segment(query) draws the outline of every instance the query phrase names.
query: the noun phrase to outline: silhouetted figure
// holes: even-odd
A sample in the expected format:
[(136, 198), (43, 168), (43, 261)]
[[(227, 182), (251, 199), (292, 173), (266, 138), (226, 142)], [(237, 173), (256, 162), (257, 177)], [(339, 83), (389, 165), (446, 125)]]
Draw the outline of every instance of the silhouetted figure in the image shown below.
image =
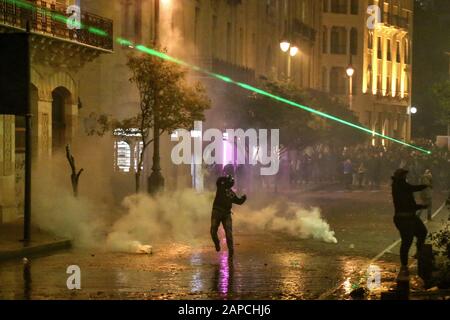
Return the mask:
[(425, 185), (411, 185), (406, 181), (408, 171), (403, 169), (396, 170), (392, 179), (392, 194), (395, 210), (394, 222), (400, 233), (401, 239), (400, 257), (401, 259), (401, 275), (406, 276), (409, 274), (408, 269), (408, 258), (409, 250), (415, 236), (417, 239), (417, 257), (419, 258), (428, 232), (420, 217), (416, 215), (416, 212), (427, 207), (426, 205), (420, 205), (416, 204), (413, 192), (419, 192), (428, 187)]
[(230, 175), (225, 177), (220, 177), (217, 181), (217, 190), (215, 199), (213, 205), (211, 221), (211, 236), (216, 248), (217, 253), (221, 250), (220, 243), (217, 233), (221, 222), (225, 231), (229, 257), (232, 258), (234, 253), (232, 229), (232, 205), (235, 204), (242, 205), (247, 199), (246, 195), (239, 198), (231, 188), (234, 186), (234, 178)]
[(348, 158), (344, 163), (343, 166), (343, 171), (345, 188), (348, 190), (351, 190), (351, 188), (353, 180), (353, 165), (351, 159)]

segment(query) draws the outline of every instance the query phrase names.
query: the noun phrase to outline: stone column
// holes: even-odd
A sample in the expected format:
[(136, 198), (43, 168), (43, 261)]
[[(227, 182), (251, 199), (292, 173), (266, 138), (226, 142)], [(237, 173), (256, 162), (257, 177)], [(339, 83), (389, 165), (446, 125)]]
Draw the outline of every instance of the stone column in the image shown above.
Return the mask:
[(0, 115), (0, 223), (3, 223), (12, 221), (18, 217), (15, 184), (15, 117), (11, 115)]
[(78, 105), (76, 104), (66, 104), (65, 109), (65, 140), (66, 144), (71, 144), (73, 140), (76, 135), (78, 126)]
[(37, 109), (33, 113), (33, 131), (32, 129), (33, 137), (33, 159), (45, 159), (51, 157), (52, 143), (51, 121), (52, 103), (52, 99), (43, 99), (37, 101)]

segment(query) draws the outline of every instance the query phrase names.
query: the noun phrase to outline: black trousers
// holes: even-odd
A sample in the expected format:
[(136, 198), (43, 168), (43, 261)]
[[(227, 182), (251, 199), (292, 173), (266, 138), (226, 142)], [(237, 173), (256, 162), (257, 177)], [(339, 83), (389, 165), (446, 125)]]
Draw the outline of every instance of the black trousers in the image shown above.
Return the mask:
[(394, 216), (394, 222), (396, 226), (400, 233), (401, 238), (400, 257), (402, 266), (408, 266), (408, 257), (410, 248), (415, 236), (417, 239), (416, 244), (418, 254), (425, 242), (428, 233), (427, 229), (421, 219), (414, 213), (409, 216)]
[(226, 238), (228, 249), (229, 254), (233, 256), (234, 250), (233, 244), (232, 223), (232, 217), (231, 212), (224, 212), (217, 210), (213, 209), (212, 213), (211, 222), (211, 228), (210, 230), (212, 239), (216, 247), (220, 245), (220, 241), (217, 234), (217, 233), (221, 223), (225, 231)]

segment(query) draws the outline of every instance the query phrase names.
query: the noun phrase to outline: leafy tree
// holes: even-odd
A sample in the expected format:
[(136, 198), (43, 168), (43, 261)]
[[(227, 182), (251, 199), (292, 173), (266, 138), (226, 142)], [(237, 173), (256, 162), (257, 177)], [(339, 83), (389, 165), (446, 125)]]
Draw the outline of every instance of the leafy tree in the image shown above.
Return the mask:
[(154, 194), (164, 188), (164, 180), (161, 173), (160, 160), (160, 138), (162, 134), (172, 132), (178, 129), (191, 129), (194, 122), (204, 120), (204, 111), (210, 107), (210, 103), (202, 86), (198, 83), (192, 86), (187, 83), (185, 70), (170, 62), (145, 54), (129, 54), (127, 65), (133, 74), (129, 81), (137, 86), (140, 96), (139, 112), (136, 116), (120, 121), (115, 121), (113, 127), (128, 131), (138, 129), (142, 145), (141, 152), (135, 177), (136, 183), (136, 192), (140, 192), (140, 182), (145, 152), (152, 143), (154, 148), (152, 174), (149, 180), (149, 191)]
[(438, 114), (438, 119), (437, 121), (440, 125), (447, 126), (447, 135), (450, 136), (450, 80), (446, 80), (438, 83), (433, 86), (432, 91), (435, 99), (439, 107), (437, 112)]
[[(354, 129), (330, 120), (328, 120), (303, 110), (263, 96), (254, 94), (247, 99), (246, 108), (239, 107), (239, 110), (232, 110), (236, 113), (241, 113), (240, 117), (247, 127), (260, 128), (280, 128), (280, 143), (283, 147), (282, 151), (287, 149), (296, 150), (302, 150), (307, 147), (320, 143), (326, 143), (333, 146), (357, 144), (363, 142), (366, 138), (363, 133), (358, 132)], [(347, 107), (337, 99), (323, 92), (311, 90), (303, 90), (291, 84), (283, 82), (265, 82), (261, 87), (267, 91), (303, 105), (308, 106), (354, 123), (358, 124), (358, 119)]]

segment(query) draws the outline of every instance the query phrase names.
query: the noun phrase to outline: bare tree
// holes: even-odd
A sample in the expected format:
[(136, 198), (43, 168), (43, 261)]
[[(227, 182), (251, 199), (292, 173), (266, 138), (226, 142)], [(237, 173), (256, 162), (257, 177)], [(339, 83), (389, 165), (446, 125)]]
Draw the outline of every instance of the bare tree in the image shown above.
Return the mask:
[(186, 79), (186, 71), (175, 64), (150, 55), (142, 54), (130, 54), (128, 58), (128, 66), (132, 73), (131, 82), (137, 85), (140, 96), (140, 109), (138, 115), (116, 124), (116, 127), (131, 131), (133, 127), (139, 130), (142, 145), (135, 177), (136, 181), (136, 192), (140, 192), (140, 182), (145, 152), (152, 143), (154, 147), (152, 173), (149, 179), (149, 192), (153, 194), (161, 190), (164, 186), (164, 179), (161, 174), (160, 159), (160, 136), (165, 133), (171, 133), (178, 129), (191, 129), (195, 120), (204, 120), (204, 111), (210, 107), (210, 101), (206, 96), (204, 88), (198, 83), (193, 86), (188, 85)]
[(71, 155), (70, 145), (66, 145), (66, 156), (69, 163), (72, 171), (71, 176), (71, 181), (73, 192), (75, 197), (78, 197), (78, 185), (80, 176), (84, 170), (82, 167), (77, 173), (75, 160), (72, 154)]

